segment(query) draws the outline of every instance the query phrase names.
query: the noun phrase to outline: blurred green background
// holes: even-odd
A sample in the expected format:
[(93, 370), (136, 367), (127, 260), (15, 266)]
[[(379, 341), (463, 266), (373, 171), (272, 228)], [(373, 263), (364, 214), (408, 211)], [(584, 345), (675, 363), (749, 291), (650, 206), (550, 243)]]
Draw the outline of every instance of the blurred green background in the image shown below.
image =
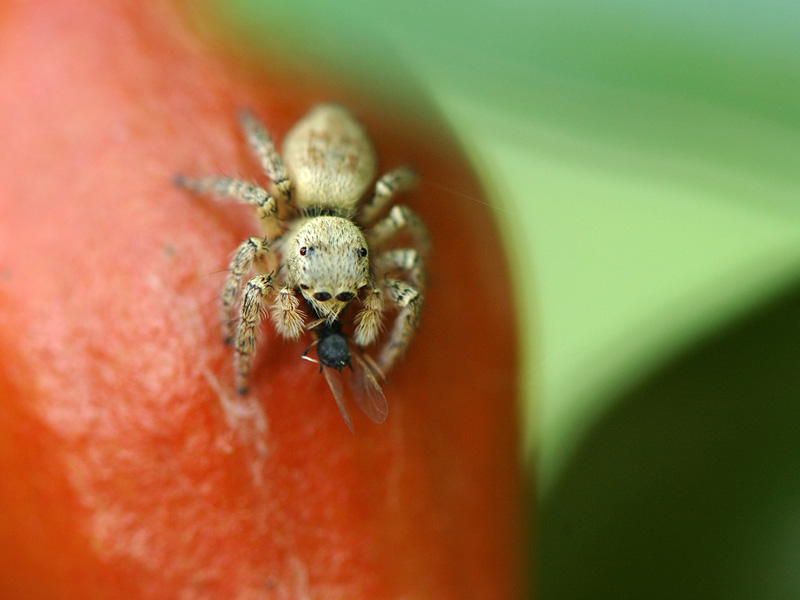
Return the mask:
[(787, 1), (699, 0), (611, 0), (405, 1), (230, 0), (220, 3), (223, 21), (237, 39), (267, 57), (280, 56), (286, 68), (311, 62), (342, 73), (356, 73), (364, 86), (385, 94), (411, 80), (404, 93), (425, 93), (450, 123), (484, 179), (509, 248), (525, 334), (525, 458), (537, 485), (538, 554), (537, 581), (543, 598), (737, 597), (800, 598), (800, 334), (800, 114), (800, 3)]

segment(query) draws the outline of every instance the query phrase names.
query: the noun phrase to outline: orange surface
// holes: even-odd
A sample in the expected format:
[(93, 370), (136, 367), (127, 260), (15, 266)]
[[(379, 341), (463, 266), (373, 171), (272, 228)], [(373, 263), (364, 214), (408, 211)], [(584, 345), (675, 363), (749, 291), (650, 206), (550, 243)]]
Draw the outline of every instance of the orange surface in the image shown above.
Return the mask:
[[(290, 344), (265, 327), (249, 398), (234, 395), (230, 350), (220, 338), (217, 299), (230, 253), (243, 238), (258, 232), (249, 208), (192, 197), (170, 185), (174, 174), (224, 173), (260, 180), (233, 118), (236, 108), (249, 105), (279, 138), (311, 104), (340, 92), (289, 86), (234, 63), (192, 35), (170, 3), (39, 0), (4, 3), (0, 11), (0, 364), (0, 597), (17, 599), (184, 598), (447, 599), (516, 597), (519, 574), (519, 502), (515, 392), (515, 328), (506, 269), (487, 208), (429, 184), (403, 199), (428, 221), (435, 246), (428, 294), (418, 337), (384, 389), (390, 406), (387, 422), (376, 426), (351, 407), (356, 433), (350, 434), (316, 366), (299, 359), (312, 337)], [(412, 162), (427, 180), (470, 196), (481, 195), (469, 168), (440, 128), (427, 129), (394, 113), (389, 119), (363, 98), (352, 105), (375, 139), (383, 169)]]

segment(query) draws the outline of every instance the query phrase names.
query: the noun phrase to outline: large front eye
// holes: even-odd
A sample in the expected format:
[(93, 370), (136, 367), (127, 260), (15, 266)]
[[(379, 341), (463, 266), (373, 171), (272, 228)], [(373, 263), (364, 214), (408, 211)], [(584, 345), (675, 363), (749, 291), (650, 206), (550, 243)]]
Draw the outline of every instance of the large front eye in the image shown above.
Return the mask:
[(354, 296), (355, 295), (351, 292), (341, 292), (343, 293), (339, 293), (336, 297), (337, 300), (343, 302), (347, 302), (351, 300)]
[(331, 294), (327, 292), (318, 292), (313, 295), (313, 296), (315, 300), (322, 302), (326, 301), (331, 299)]

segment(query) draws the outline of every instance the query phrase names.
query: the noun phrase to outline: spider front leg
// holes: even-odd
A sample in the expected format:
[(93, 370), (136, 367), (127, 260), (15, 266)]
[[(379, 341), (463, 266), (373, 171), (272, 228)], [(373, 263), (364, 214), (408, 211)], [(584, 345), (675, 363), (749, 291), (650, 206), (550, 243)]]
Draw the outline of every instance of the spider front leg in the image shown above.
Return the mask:
[(257, 337), (265, 302), (273, 291), (272, 282), (274, 278), (273, 273), (258, 275), (249, 280), (246, 286), (242, 301), (240, 313), (240, 319), (236, 330), (234, 352), (234, 367), (236, 375), (236, 383), (239, 394), (244, 395), (248, 389), (250, 372), (256, 349)]
[(251, 269), (255, 262), (263, 260), (270, 250), (266, 239), (251, 237), (240, 245), (229, 264), (229, 273), (226, 279), (221, 296), (222, 324), (223, 338), (228, 345), (232, 342), (235, 329), (234, 307), (240, 291), (243, 279)]

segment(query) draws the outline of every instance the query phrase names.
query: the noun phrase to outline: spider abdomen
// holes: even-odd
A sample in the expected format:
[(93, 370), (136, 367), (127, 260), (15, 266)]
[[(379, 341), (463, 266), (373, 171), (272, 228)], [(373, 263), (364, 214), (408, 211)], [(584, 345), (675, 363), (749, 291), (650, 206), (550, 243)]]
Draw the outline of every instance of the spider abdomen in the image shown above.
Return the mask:
[(360, 200), (376, 175), (377, 161), (373, 146), (362, 126), (342, 107), (332, 104), (319, 105), (302, 119), (287, 133), (283, 143), (283, 157), (287, 173), (294, 184), (293, 202), (303, 211), (316, 207), (323, 210), (333, 209), (342, 214), (349, 215), (355, 212)]

